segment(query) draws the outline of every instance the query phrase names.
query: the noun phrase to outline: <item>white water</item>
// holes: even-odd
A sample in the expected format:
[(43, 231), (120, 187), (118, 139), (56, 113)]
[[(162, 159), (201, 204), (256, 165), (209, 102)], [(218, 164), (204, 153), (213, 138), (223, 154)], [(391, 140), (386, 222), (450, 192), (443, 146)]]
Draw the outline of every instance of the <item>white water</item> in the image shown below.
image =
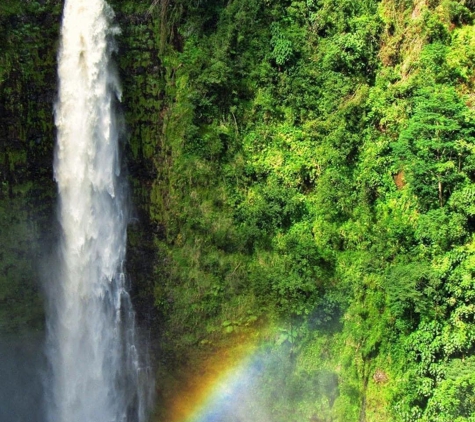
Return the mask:
[(49, 422), (102, 422), (145, 421), (147, 401), (142, 390), (145, 377), (141, 369), (137, 350), (133, 311), (127, 290), (123, 268), (125, 256), (127, 213), (125, 189), (119, 157), (119, 130), (114, 111), (115, 105), (120, 98), (120, 87), (110, 58), (115, 49), (113, 37), (119, 30), (110, 23), (114, 16), (111, 7), (104, 0), (65, 0), (59, 58), (59, 94), (55, 115), (58, 132), (55, 162), (55, 177), (60, 195), (59, 214), (62, 231), (60, 247), (60, 269), (49, 291), (48, 336), (48, 352), (52, 375), (52, 385), (48, 408)]

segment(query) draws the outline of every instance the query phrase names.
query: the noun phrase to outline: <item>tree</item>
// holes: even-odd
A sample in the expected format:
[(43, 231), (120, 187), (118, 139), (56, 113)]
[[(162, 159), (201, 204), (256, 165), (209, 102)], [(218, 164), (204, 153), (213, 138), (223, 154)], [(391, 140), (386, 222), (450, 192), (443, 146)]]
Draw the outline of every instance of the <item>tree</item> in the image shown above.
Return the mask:
[(436, 202), (441, 208), (445, 204), (458, 183), (473, 178), (473, 169), (469, 157), (471, 150), (471, 146), (475, 140), (475, 127), (470, 120), (469, 110), (457, 93), (454, 88), (444, 85), (435, 85), (421, 89), (414, 99), (414, 111), (394, 148), (396, 154), (399, 159), (411, 188), (418, 198), (423, 208), (430, 209)]

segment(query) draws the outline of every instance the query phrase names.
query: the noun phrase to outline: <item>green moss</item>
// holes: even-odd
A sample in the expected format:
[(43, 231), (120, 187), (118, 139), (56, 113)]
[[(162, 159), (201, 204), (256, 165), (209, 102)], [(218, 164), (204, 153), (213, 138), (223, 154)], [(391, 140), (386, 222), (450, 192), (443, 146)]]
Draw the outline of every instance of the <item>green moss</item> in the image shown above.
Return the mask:
[(10, 1), (0, 7), (0, 22), (3, 44), (0, 56), (0, 102), (1, 112), (0, 175), (2, 183), (0, 189), (1, 243), (0, 290), (0, 330), (16, 331), (24, 326), (43, 326), (43, 308), (40, 293), (40, 264), (51, 241), (52, 231), (54, 186), (52, 178), (53, 132), (52, 102), (56, 89), (56, 49), (59, 24), (60, 3), (55, 1), (37, 2), (20, 2)]

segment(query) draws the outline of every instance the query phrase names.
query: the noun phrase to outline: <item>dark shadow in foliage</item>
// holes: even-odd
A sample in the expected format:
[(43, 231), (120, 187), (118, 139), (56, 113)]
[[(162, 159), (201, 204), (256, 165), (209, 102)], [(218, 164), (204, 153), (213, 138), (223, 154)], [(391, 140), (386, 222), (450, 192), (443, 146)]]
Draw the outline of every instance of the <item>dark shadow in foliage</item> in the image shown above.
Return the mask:
[(434, 304), (434, 298), (430, 293), (438, 287), (433, 282), (430, 265), (425, 262), (412, 262), (405, 264), (399, 264), (393, 267), (388, 273), (384, 287), (387, 293), (388, 303), (396, 328), (406, 333), (417, 327), (421, 319), (421, 316), (429, 314)]

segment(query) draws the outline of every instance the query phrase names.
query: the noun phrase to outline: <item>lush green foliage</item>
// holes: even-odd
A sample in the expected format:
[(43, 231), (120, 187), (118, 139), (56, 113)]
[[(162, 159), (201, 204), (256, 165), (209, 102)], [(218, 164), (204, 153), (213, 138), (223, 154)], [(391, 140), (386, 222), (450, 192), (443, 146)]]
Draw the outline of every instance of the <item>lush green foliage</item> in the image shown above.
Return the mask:
[(409, 3), (389, 1), (209, 1), (190, 4), (182, 0), (153, 10), (168, 35), (161, 53), (164, 73), (161, 150), (151, 197), (151, 219), (165, 230), (157, 245), (166, 255), (168, 276), (156, 286), (156, 304), (166, 316), (166, 338), (172, 350), (202, 350), (236, 332), (258, 331), (263, 323), (291, 327), (292, 334), (273, 343), (272, 352), (278, 354), (290, 343), (297, 358), (291, 365), (289, 387), (324, 369), (338, 384), (337, 394), (331, 400), (317, 388), (312, 395), (276, 403), (276, 420), (302, 420), (316, 416), (328, 420), (397, 420), (406, 421), (471, 420), (473, 381), (468, 373), (453, 369), (473, 356), (472, 269), (474, 124), (471, 93), (474, 58), (470, 51), (473, 5), (462, 2)]

